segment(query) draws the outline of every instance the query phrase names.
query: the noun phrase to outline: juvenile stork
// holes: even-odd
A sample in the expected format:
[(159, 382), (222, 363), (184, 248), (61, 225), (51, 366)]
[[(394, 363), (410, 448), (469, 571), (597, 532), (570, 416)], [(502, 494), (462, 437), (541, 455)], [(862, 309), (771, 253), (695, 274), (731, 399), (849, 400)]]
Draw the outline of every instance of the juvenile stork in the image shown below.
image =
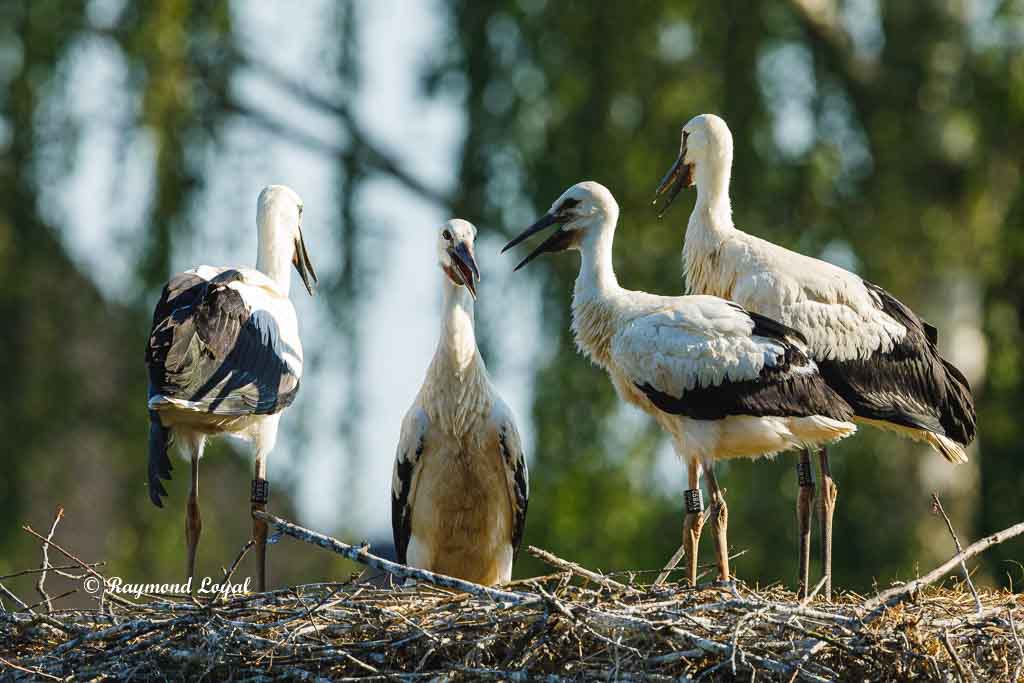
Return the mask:
[(398, 562), (487, 585), (510, 581), (512, 564), (523, 535), (529, 493), (527, 465), (512, 412), (494, 389), (474, 339), (474, 302), (480, 274), (474, 258), (475, 227), (462, 219), (449, 220), (439, 231), (437, 247), (439, 265), (443, 273), (444, 300), (439, 342), (422, 387), (403, 420), (392, 480), (392, 524)]
[[(167, 448), (173, 443), (183, 457), (191, 461), (191, 484), (186, 507), (187, 572), (190, 579), (195, 573), (196, 553), (202, 526), (198, 499), (199, 465), (208, 436), (227, 435), (252, 442), (255, 449), (255, 467), (251, 493), (252, 511), (265, 510), (270, 490), (266, 477), (266, 458), (275, 445), (281, 411), (292, 403), (299, 388), (303, 358), (295, 311), (289, 298), (290, 266), (294, 265), (310, 295), (317, 279), (306, 250), (301, 231), (302, 200), (291, 188), (278, 185), (265, 187), (257, 199), (258, 253), (256, 269), (203, 266), (176, 275), (169, 280), (155, 309), (146, 354), (149, 377), (148, 405), (150, 417), (148, 477), (151, 501), (160, 508), (167, 493), (160, 479), (170, 480), (172, 467)], [(266, 590), (266, 522), (253, 518), (253, 533), (258, 557), (257, 589)]]
[[(733, 152), (732, 135), (723, 119), (707, 113), (694, 118), (683, 127), (679, 156), (660, 184), (656, 194), (668, 193), (661, 216), (683, 188), (696, 184), (697, 200), (685, 232), (683, 262), (688, 292), (729, 298), (751, 311), (774, 318), (799, 331), (808, 341), (807, 348), (828, 384), (853, 407), (858, 422), (886, 429), (928, 444), (951, 463), (967, 462), (965, 448), (975, 437), (975, 413), (969, 384), (961, 372), (937, 353), (937, 330), (884, 289), (832, 264), (799, 254), (736, 229), (732, 223), (729, 189)], [(809, 452), (804, 452), (798, 465), (800, 546), (800, 592), (806, 592), (809, 581), (810, 514), (814, 491)], [(819, 510), (822, 528), (822, 560), (825, 577), (824, 596), (830, 598), (832, 521), (838, 491), (829, 469), (827, 453), (823, 448), (819, 454), (822, 488)]]
[(703, 523), (703, 503), (698, 484), (702, 472), (706, 473), (712, 498), (714, 534), (720, 579), (730, 579), (727, 539), (727, 505), (712, 468), (716, 459), (765, 456), (789, 449), (831, 442), (853, 433), (852, 410), (823, 382), (813, 361), (805, 355), (800, 334), (768, 318), (748, 312), (736, 304), (711, 296), (664, 297), (621, 288), (612, 267), (612, 246), (619, 208), (608, 189), (590, 180), (573, 186), (555, 201), (548, 213), (506, 246), (506, 250), (548, 226), (561, 226), (518, 265), (517, 270), (542, 253), (573, 249), (581, 252), (581, 264), (572, 302), (572, 327), (578, 349), (608, 373), (619, 397), (650, 414), (670, 435), (679, 458), (689, 465), (689, 490), (685, 491), (686, 512), (683, 543), (689, 563), (689, 581), (696, 583), (697, 548)]

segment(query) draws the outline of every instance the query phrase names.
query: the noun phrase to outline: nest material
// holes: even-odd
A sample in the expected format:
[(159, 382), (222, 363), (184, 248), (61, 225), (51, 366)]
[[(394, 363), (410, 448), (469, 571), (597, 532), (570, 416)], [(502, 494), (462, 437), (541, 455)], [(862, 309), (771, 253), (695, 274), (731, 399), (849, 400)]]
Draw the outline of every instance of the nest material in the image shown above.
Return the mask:
[(694, 590), (671, 584), (650, 588), (612, 590), (566, 573), (517, 583), (516, 592), (537, 598), (533, 605), (509, 606), (481, 597), (421, 584), (411, 588), (379, 588), (357, 582), (318, 584), (229, 599), (217, 605), (197, 605), (181, 596), (150, 600), (133, 606), (110, 602), (104, 610), (56, 612), (44, 618), (3, 613), (2, 656), (9, 673), (58, 678), (257, 679), (275, 675), (298, 680), (474, 679), (553, 680), (670, 680), (685, 677), (728, 678), (752, 675), (770, 680), (905, 679), (1015, 680), (1024, 659), (1015, 626), (1022, 616), (1012, 593), (983, 592), (981, 616), (967, 590), (929, 589), (870, 621), (862, 598), (848, 594), (832, 605), (798, 603), (793, 594), (777, 588), (755, 591), (742, 586)]
[(637, 576), (606, 577), (531, 547), (530, 551), (556, 568), (558, 573), (491, 589), (413, 570), (268, 516), (285, 533), (346, 554), (400, 578), (419, 577), (417, 586), (385, 588), (362, 579), (299, 586), (267, 593), (220, 597), (196, 602), (184, 596), (151, 596), (138, 602), (109, 594), (95, 611), (0, 612), (0, 677), (60, 679), (266, 680), (272, 677), (299, 680), (665, 680), (754, 678), (766, 680), (1018, 680), (1024, 667), (1024, 647), (1018, 628), (1024, 617), (1013, 593), (991, 590), (975, 594), (965, 582), (943, 589), (912, 582), (868, 599), (848, 592), (829, 605), (817, 600), (801, 601), (782, 588), (753, 589), (740, 583), (694, 589), (671, 583), (651, 587), (634, 582)]

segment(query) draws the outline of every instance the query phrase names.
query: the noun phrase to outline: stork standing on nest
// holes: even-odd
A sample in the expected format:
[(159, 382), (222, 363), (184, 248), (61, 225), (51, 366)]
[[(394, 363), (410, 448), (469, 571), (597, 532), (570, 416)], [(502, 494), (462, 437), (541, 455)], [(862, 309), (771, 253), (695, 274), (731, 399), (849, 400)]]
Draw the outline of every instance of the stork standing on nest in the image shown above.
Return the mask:
[(730, 579), (727, 537), (727, 506), (713, 469), (715, 459), (764, 456), (789, 449), (835, 441), (855, 432), (850, 407), (826, 385), (813, 361), (805, 355), (800, 334), (768, 318), (748, 312), (732, 302), (709, 296), (665, 297), (621, 288), (612, 267), (612, 247), (619, 208), (611, 193), (600, 184), (588, 181), (572, 186), (552, 206), (547, 214), (506, 246), (506, 250), (548, 226), (561, 226), (518, 265), (517, 270), (542, 253), (573, 249), (581, 252), (581, 264), (572, 302), (572, 327), (578, 348), (595, 363), (607, 371), (620, 397), (651, 415), (670, 435), (679, 458), (690, 466), (683, 545), (689, 561), (689, 581), (696, 583), (697, 549), (703, 521), (703, 504), (699, 487), (701, 472), (706, 473), (712, 498), (713, 524), (720, 579)]
[[(266, 478), (266, 458), (275, 445), (281, 412), (293, 402), (299, 388), (303, 358), (295, 311), (289, 298), (290, 268), (294, 265), (310, 295), (316, 279), (301, 232), (302, 201), (292, 189), (277, 185), (264, 188), (257, 201), (258, 253), (256, 269), (202, 266), (174, 276), (166, 285), (155, 310), (146, 355), (149, 378), (149, 485), (151, 501), (160, 508), (167, 493), (160, 479), (170, 480), (172, 467), (167, 451), (172, 442), (191, 464), (191, 484), (186, 507), (186, 532), (189, 578), (194, 577), (197, 549), (202, 526), (198, 498), (199, 464), (208, 437), (226, 435), (251, 441), (255, 449), (255, 467), (251, 499), (253, 511), (265, 510), (270, 489)], [(266, 523), (254, 518), (253, 530), (258, 562), (257, 589), (266, 590)]]
[(493, 387), (476, 344), (474, 328), (474, 302), (480, 274), (474, 256), (475, 227), (462, 219), (449, 220), (439, 231), (437, 246), (439, 266), (443, 273), (444, 298), (440, 338), (422, 387), (404, 419), (396, 455), (392, 485), (392, 522), (398, 562), (487, 585), (508, 582), (524, 529), (529, 490), (527, 466), (512, 413)]
[[(802, 333), (808, 341), (808, 352), (818, 364), (826, 381), (856, 412), (856, 421), (891, 430), (929, 445), (951, 463), (967, 462), (965, 449), (975, 436), (975, 412), (968, 382), (959, 370), (940, 356), (936, 348), (937, 331), (884, 289), (832, 264), (799, 254), (736, 229), (732, 223), (729, 187), (733, 153), (733, 138), (723, 119), (707, 113), (696, 117), (683, 126), (680, 153), (656, 192), (669, 193), (661, 215), (685, 186), (697, 185), (697, 200), (684, 235), (683, 262), (688, 292), (729, 298), (747, 309), (778, 320)], [(801, 595), (808, 589), (810, 518), (814, 489), (809, 452), (804, 452), (798, 465)], [(823, 534), (822, 553), (825, 598), (830, 598), (832, 522), (838, 490), (831, 476), (826, 449), (819, 454), (822, 489), (819, 510)]]

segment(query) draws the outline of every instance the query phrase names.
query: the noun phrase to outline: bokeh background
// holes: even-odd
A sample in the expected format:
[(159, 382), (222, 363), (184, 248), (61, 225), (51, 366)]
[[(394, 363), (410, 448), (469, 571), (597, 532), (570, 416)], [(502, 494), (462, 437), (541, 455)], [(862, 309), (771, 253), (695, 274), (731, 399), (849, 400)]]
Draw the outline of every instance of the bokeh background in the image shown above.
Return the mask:
[[(270, 465), (272, 511), (343, 539), (390, 546), (389, 480), (400, 421), (422, 379), (436, 341), (440, 292), (433, 231), (447, 217), (462, 216), (480, 227), (479, 334), (488, 366), (519, 418), (531, 461), (532, 491), (525, 541), (602, 570), (658, 568), (679, 543), (685, 473), (652, 421), (617, 401), (607, 377), (575, 352), (567, 327), (575, 258), (545, 259), (515, 277), (498, 248), (576, 180), (595, 179), (610, 187), (622, 206), (614, 263), (624, 286), (665, 294), (682, 293), (680, 249), (693, 194), (685, 193), (661, 222), (650, 206), (656, 184), (676, 155), (681, 124), (699, 112), (720, 113), (735, 132), (734, 216), (741, 229), (854, 270), (889, 289), (940, 328), (940, 348), (970, 377), (979, 410), (979, 437), (968, 464), (955, 468), (920, 446), (868, 429), (833, 450), (839, 489), (835, 557), (836, 585), (861, 591), (924, 571), (953, 552), (944, 522), (930, 511), (930, 491), (938, 492), (964, 542), (1023, 520), (1024, 286), (1024, 4), (1018, 0), (744, 0), (698, 1), (426, 0), (223, 2), (87, 0), (1, 0), (0, 25), (0, 576), (39, 565), (39, 546), (20, 526), (47, 529), (58, 504), (67, 510), (55, 538), (127, 581), (172, 581), (184, 573), (183, 505), (187, 465), (179, 463), (166, 509), (151, 506), (145, 486), (146, 434), (144, 347), (152, 308), (168, 275), (194, 265), (255, 263), (255, 197), (265, 183), (287, 183), (305, 199), (304, 231), (323, 284), (316, 298), (293, 287), (307, 354), (307, 376)], [(795, 583), (795, 458), (771, 461), (731, 463), (721, 469), (731, 510), (736, 572), (747, 581)], [(200, 574), (216, 576), (248, 537), (249, 452), (223, 443), (209, 449), (202, 468)], [(352, 567), (314, 548), (284, 540), (269, 550), (273, 584), (346, 577)], [(997, 547), (976, 564), (980, 582), (1020, 586), (1020, 542)], [(4, 582), (28, 599), (32, 576)], [(516, 575), (542, 570), (523, 552)]]

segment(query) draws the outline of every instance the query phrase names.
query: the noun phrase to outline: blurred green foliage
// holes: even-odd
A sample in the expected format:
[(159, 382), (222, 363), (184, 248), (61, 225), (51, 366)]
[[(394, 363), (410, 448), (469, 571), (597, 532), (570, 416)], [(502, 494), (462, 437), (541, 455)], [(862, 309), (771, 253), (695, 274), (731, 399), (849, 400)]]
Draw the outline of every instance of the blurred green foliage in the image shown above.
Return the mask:
[[(964, 538), (991, 532), (1024, 518), (1024, 474), (1017, 437), (1024, 395), (1022, 320), (1024, 313), (1024, 194), (1020, 183), (1024, 151), (1024, 6), (1008, 0), (969, 14), (964, 3), (854, 0), (599, 2), (536, 0), (443, 0), (449, 28), (423, 66), (424, 97), (448, 98), (465, 110), (455, 197), (438, 196), (363, 138), (346, 100), (359, 94), (358, 3), (338, 2), (327, 12), (338, 43), (324, 45), (324, 65), (346, 95), (330, 102), (237, 51), (232, 4), (163, 0), (124, 4), (107, 23), (95, 19), (99, 3), (10, 0), (0, 3), (0, 439), (0, 575), (36, 564), (37, 547), (19, 526), (47, 527), (58, 501), (70, 510), (62, 529), (88, 561), (104, 560), (123, 575), (177, 578), (182, 553), (182, 495), (171, 495), (168, 511), (153, 510), (144, 491), (145, 383), (142, 354), (151, 303), (169, 273), (172, 248), (190, 238), (188, 208), (203, 184), (203, 153), (217, 150), (225, 120), (242, 116), (267, 135), (292, 135), (288, 121), (246, 108), (230, 87), (242, 69), (256, 69), (291, 95), (333, 117), (350, 134), (344, 147), (322, 150), (337, 163), (342, 268), (325, 286), (350, 371), (358, 367), (353, 301), (370, 285), (358, 245), (363, 233), (355, 198), (359, 181), (384, 175), (467, 220), (516, 234), (573, 182), (594, 178), (610, 188), (623, 206), (614, 263), (624, 286), (666, 294), (682, 292), (680, 253), (690, 194), (659, 222), (650, 207), (654, 187), (675, 156), (682, 122), (705, 110), (723, 115), (735, 133), (734, 214), (738, 227), (803, 252), (836, 258), (893, 292), (940, 327), (942, 349), (953, 358), (973, 359), (980, 436), (970, 464), (954, 470), (920, 447), (869, 429), (833, 450), (839, 488), (835, 555), (836, 585), (866, 590), (875, 579), (903, 578), (951, 553), (944, 525), (929, 513), (928, 493), (936, 488)], [(533, 481), (526, 541), (600, 569), (657, 568), (678, 545), (682, 515), (681, 491), (666, 490), (654, 468), (665, 442), (655, 427), (619, 404), (606, 377), (576, 353), (568, 331), (573, 259), (546, 260), (521, 276), (542, 279), (541, 313), (546, 354), (535, 373)], [(107, 301), (72, 261), (46, 208), (45, 188), (72, 164), (76, 128), (60, 116), (70, 58), (87, 41), (100, 41), (126, 61), (138, 107), (123, 136), (145, 129), (155, 144), (145, 225), (129, 233), (137, 254), (137, 298), (124, 304)], [(728, 464), (720, 477), (729, 492), (734, 547), (749, 550), (735, 564), (746, 580), (793, 582), (796, 566), (794, 459), (784, 455), (774, 462)], [(211, 457), (204, 461), (204, 535), (199, 561), (209, 572), (230, 561), (247, 533), (247, 465), (239, 458)], [(323, 555), (271, 551), (272, 579), (310, 582), (348, 569)], [(988, 552), (981, 564), (985, 580), (1020, 584), (1020, 542)], [(506, 329), (483, 298), (478, 311), (484, 339)], [(42, 143), (64, 151), (63, 165), (41, 164)], [(285, 515), (294, 510), (286, 492), (276, 489), (274, 508)], [(524, 552), (516, 573), (542, 571)]]

